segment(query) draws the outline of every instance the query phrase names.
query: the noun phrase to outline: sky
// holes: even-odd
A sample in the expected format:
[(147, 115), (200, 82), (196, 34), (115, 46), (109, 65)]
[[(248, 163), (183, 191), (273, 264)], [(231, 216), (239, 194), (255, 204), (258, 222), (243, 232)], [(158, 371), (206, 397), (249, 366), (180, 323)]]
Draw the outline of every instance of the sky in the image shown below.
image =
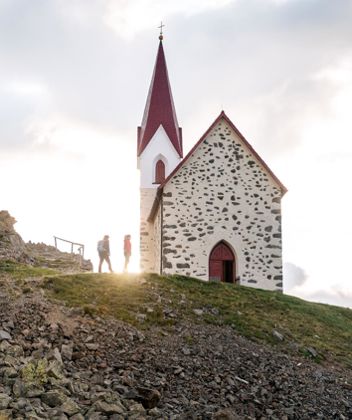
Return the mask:
[(141, 121), (157, 50), (160, 20), (164, 22), (164, 47), (179, 124), (183, 128), (184, 150), (188, 151), (223, 110), (288, 189), (283, 201), (284, 292), (310, 300), (352, 307), (352, 282), (350, 266), (352, 227), (351, 171), (352, 165), (352, 0), (100, 0), (0, 0), (0, 210), (7, 209), (17, 220), (16, 229), (26, 241), (53, 243), (53, 235), (85, 244), (87, 256), (97, 265), (96, 243), (105, 233), (110, 235), (113, 269), (122, 271), (123, 234), (131, 233), (133, 249), (131, 269), (138, 270), (139, 175), (136, 166), (136, 133)]

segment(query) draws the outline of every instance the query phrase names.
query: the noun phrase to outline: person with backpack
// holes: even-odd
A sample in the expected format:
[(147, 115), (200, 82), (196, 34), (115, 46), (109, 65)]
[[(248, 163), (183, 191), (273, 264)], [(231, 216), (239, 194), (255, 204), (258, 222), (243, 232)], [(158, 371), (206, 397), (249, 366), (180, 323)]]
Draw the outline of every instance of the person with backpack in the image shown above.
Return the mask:
[(131, 245), (130, 238), (131, 240), (131, 235), (125, 235), (124, 240), (124, 255), (125, 259), (124, 270), (125, 274), (128, 270), (128, 267), (129, 261), (131, 254)]
[(104, 260), (107, 262), (108, 266), (110, 272), (113, 273), (110, 260), (110, 250), (109, 239), (109, 235), (105, 235), (102, 240), (99, 241), (97, 247), (98, 252), (99, 256), (99, 265), (98, 272), (101, 273), (102, 267)]

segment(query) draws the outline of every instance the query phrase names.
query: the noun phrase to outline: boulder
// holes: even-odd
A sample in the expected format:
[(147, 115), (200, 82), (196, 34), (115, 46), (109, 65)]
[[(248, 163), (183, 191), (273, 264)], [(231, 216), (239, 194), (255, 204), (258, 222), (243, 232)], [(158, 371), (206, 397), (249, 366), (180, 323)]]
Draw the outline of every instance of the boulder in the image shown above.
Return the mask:
[(10, 340), (12, 339), (10, 334), (7, 332), (3, 330), (0, 330), (0, 341), (5, 340)]
[(60, 391), (56, 390), (51, 390), (47, 392), (46, 392), (41, 395), (41, 400), (50, 407), (56, 407), (61, 405), (65, 403), (68, 397)]
[(12, 398), (8, 395), (4, 393), (0, 393), (0, 409), (7, 409), (9, 405), (12, 400)]

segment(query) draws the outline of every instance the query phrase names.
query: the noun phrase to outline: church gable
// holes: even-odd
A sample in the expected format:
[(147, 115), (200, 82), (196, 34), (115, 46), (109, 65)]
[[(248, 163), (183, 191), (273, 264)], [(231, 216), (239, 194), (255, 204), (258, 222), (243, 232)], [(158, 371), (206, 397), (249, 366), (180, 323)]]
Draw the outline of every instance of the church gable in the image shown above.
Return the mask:
[(159, 189), (162, 199), (163, 214), (162, 241), (162, 272), (167, 273), (177, 273), (195, 276), (205, 280), (209, 279), (209, 260), (211, 252), (218, 243), (226, 243), (233, 253), (235, 262), (233, 268), (234, 276), (240, 283), (273, 290), (282, 288), (281, 233), (280, 200), (285, 188), (222, 112), (208, 131)]
[(178, 183), (177, 179), (186, 175), (193, 178), (193, 182), (196, 182), (194, 175), (198, 176), (198, 182), (204, 183), (209, 183), (210, 186), (222, 187), (226, 190), (225, 180), (234, 186), (236, 190), (241, 189), (248, 192), (248, 197), (253, 190), (263, 191), (268, 188), (276, 190), (278, 196), (282, 196), (286, 191), (282, 185), (265, 163), (248, 143), (244, 143), (242, 138), (230, 127), (226, 120), (221, 119), (195, 149), (187, 160), (182, 161), (179, 167), (169, 179), (170, 183)]
[[(169, 180), (173, 178), (176, 174), (196, 152), (204, 142), (209, 141), (209, 135), (215, 131), (213, 130), (219, 130), (219, 124), (223, 123), (227, 125), (228, 134), (233, 133), (235, 143), (242, 146), (244, 154), (251, 159), (250, 166), (253, 166), (253, 159), (259, 166), (262, 171), (264, 171), (279, 189), (283, 196), (287, 191), (287, 189), (275, 175), (264, 161), (253, 148), (226, 115), (223, 110), (221, 113), (201, 138), (194, 146), (187, 155), (167, 178), (161, 187), (162, 188)], [(237, 154), (236, 159), (242, 158), (243, 156)], [(220, 140), (220, 147), (222, 146), (222, 142)], [(214, 147), (218, 147), (217, 143)]]

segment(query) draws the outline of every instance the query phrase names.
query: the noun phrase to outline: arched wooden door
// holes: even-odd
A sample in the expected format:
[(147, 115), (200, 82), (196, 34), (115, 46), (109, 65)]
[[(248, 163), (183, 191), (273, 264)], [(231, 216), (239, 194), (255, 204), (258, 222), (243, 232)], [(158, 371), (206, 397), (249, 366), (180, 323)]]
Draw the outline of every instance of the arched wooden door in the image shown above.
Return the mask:
[(219, 242), (213, 249), (210, 254), (209, 259), (209, 280), (213, 280), (234, 283), (236, 278), (236, 271), (235, 273), (236, 266), (235, 261), (235, 257), (232, 251), (229, 247), (225, 242)]

